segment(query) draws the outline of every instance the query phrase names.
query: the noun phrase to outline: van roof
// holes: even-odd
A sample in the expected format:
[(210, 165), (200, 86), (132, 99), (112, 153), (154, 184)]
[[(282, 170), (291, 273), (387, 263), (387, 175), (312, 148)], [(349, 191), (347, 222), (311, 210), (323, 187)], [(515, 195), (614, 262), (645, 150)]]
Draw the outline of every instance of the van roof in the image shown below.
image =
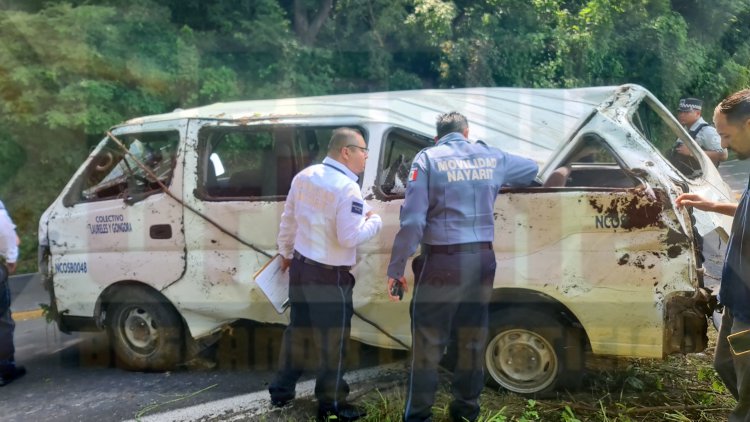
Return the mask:
[(550, 156), (594, 110), (618, 91), (635, 88), (644, 90), (635, 85), (565, 89), (490, 88), (433, 89), (350, 94), (216, 103), (210, 105), (128, 120), (127, 125), (178, 119), (217, 119), (249, 122), (292, 118), (297, 121), (313, 118), (338, 118), (391, 124), (430, 136), (434, 135), (435, 117), (442, 112), (457, 111), (468, 117), (470, 128), (470, 138), (479, 139), (513, 153), (529, 156), (540, 162), (545, 162)]

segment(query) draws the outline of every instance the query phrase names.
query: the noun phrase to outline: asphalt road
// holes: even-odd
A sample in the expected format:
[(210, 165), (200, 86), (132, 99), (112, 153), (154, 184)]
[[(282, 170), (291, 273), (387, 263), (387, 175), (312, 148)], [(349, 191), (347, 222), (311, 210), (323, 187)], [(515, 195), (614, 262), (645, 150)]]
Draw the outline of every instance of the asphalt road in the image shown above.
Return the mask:
[[(185, 419), (163, 419), (164, 412), (205, 407), (214, 402), (226, 401), (238, 396), (250, 396), (263, 413), (267, 410), (267, 386), (274, 374), (283, 327), (240, 322), (232, 326), (215, 346), (204, 352), (201, 357), (174, 371), (162, 373), (145, 373), (129, 372), (118, 367), (110, 351), (105, 332), (62, 334), (54, 323), (46, 323), (38, 304), (50, 302), (36, 274), (12, 276), (10, 281), (13, 313), (16, 320), (15, 340), (17, 361), (29, 370), (26, 376), (0, 389), (0, 421), (118, 421), (138, 419), (156, 414), (156, 420), (181, 420)], [(401, 361), (406, 356), (404, 352), (377, 349), (352, 341), (350, 369), (355, 370)]]

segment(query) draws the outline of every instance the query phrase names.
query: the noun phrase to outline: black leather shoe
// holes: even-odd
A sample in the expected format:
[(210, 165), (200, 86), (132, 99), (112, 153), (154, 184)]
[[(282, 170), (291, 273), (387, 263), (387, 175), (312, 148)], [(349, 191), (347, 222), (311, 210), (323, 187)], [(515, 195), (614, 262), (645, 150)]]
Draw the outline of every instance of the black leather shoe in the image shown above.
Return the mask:
[(271, 395), (271, 404), (275, 407), (282, 407), (284, 406), (294, 399), (294, 396), (283, 395), (275, 396)]
[(339, 405), (337, 410), (329, 407), (319, 407), (317, 417), (317, 421), (322, 422), (344, 422), (355, 421), (367, 415), (364, 410), (349, 404), (342, 404), (344, 405)]
[(22, 366), (15, 366), (15, 365), (3, 371), (0, 375), (0, 387), (4, 386), (19, 378), (20, 378), (26, 374), (26, 369)]

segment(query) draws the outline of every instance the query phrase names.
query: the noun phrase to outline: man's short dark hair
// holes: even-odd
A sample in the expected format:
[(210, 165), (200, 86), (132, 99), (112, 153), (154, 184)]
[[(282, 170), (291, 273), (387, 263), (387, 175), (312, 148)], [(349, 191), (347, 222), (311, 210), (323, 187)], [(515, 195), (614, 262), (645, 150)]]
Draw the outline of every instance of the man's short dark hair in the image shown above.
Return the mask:
[(725, 115), (728, 122), (735, 124), (742, 122), (750, 118), (750, 89), (744, 89), (733, 94), (723, 100), (717, 107), (718, 110)]
[(456, 132), (461, 133), (468, 128), (468, 122), (465, 116), (457, 112), (451, 112), (439, 115), (436, 122), (437, 135), (438, 139), (450, 133)]

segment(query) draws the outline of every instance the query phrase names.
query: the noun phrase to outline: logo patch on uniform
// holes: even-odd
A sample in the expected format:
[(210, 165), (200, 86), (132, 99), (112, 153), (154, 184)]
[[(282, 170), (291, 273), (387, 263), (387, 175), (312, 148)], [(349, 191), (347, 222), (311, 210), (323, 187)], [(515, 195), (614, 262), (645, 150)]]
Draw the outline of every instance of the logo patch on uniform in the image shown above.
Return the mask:
[(363, 214), (363, 203), (353, 202), (352, 203), (351, 212), (356, 214), (361, 215)]
[(409, 175), (409, 181), (412, 182), (416, 180), (417, 179), (418, 171), (415, 167), (414, 169), (412, 169)]

